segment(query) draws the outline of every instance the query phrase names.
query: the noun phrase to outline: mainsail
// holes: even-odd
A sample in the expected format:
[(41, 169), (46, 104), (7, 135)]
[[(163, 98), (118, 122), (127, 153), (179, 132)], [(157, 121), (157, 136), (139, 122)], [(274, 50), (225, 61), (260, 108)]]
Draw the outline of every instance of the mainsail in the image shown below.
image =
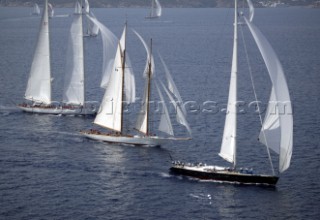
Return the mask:
[(224, 130), (221, 148), (219, 155), (226, 160), (234, 164), (235, 167), (236, 161), (236, 146), (237, 124), (237, 79), (238, 63), (237, 52), (238, 24), (237, 1), (235, 1), (235, 5), (234, 26), (234, 36), (233, 53), (231, 73), (230, 81), (229, 94), (228, 103), (225, 122)]
[(83, 105), (85, 100), (84, 83), (84, 63), (83, 40), (82, 15), (74, 14), (74, 18), (73, 22), (71, 26), (68, 44), (67, 58), (66, 71), (65, 83), (63, 95), (63, 102), (70, 104)]
[(51, 104), (51, 78), (50, 55), (50, 49), (49, 32), (48, 9), (47, 0), (45, 2), (42, 19), (40, 25), (40, 29), (37, 43), (31, 68), (27, 87), (25, 95), (26, 99), (37, 102), (47, 104)]
[[(267, 146), (280, 154), (279, 165), (279, 171), (282, 172), (286, 170), (290, 166), (290, 162), (292, 154), (293, 136), (293, 124), (292, 109), (289, 92), (285, 76), (280, 62), (276, 54), (268, 41), (256, 26), (254, 25), (245, 18), (245, 20), (253, 36), (262, 56), (267, 67), (270, 78), (272, 82), (272, 89), (268, 109), (262, 128), (260, 136), (261, 142), (267, 144)], [(274, 113), (273, 109), (279, 112)]]
[(125, 68), (125, 57), (126, 43), (125, 45), (126, 37), (126, 25), (121, 38), (119, 41), (114, 61), (113, 68), (113, 72), (110, 76), (102, 102), (100, 108), (100, 110), (95, 119), (94, 123), (103, 127), (109, 128), (109, 129), (121, 132), (122, 130), (122, 113), (123, 109), (122, 108), (123, 102), (124, 82), (125, 72), (124, 74)]

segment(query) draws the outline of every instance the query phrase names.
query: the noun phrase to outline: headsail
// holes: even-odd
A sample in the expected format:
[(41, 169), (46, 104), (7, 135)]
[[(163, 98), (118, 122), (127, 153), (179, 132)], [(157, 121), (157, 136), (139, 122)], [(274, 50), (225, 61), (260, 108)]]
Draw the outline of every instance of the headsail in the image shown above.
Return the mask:
[(159, 88), (157, 83), (156, 82), (156, 86), (162, 105), (162, 109), (160, 121), (158, 130), (166, 133), (173, 136), (174, 134), (173, 129), (170, 118), (166, 104), (162, 94)]
[(36, 48), (31, 68), (27, 87), (25, 95), (26, 99), (46, 104), (51, 104), (51, 78), (50, 55), (50, 51), (49, 32), (48, 9), (47, 0), (45, 2), (42, 19), (40, 25), (40, 29)]
[(83, 34), (82, 19), (82, 15), (75, 14), (73, 22), (71, 26), (68, 44), (66, 70), (65, 83), (63, 95), (63, 102), (70, 104), (84, 105), (85, 98), (84, 89), (84, 64), (83, 41)]
[(185, 108), (183, 104), (184, 104), (180, 94), (172, 77), (168, 68), (160, 54), (159, 55), (160, 59), (164, 67), (166, 75), (167, 80), (168, 88), (172, 94), (176, 97), (181, 108), (185, 116), (186, 115), (187, 115), (186, 109)]
[(118, 42), (118, 38), (105, 26), (94, 17), (87, 15), (87, 18), (92, 22), (97, 25), (100, 30), (101, 30), (101, 34), (103, 46), (103, 65), (102, 78), (101, 82), (100, 87), (105, 88), (107, 87), (110, 77), (113, 72), (113, 67), (114, 59), (116, 54)]
[[(267, 139), (261, 138), (261, 142), (267, 142), (270, 149), (279, 149), (278, 152), (280, 152), (279, 169), (280, 173), (284, 171), (289, 167), (292, 154), (293, 136), (293, 123), (292, 110), (289, 92), (285, 76), (280, 62), (276, 54), (268, 41), (256, 26), (255, 26), (245, 18), (245, 20), (253, 36), (263, 58), (268, 70), (269, 75), (273, 85), (268, 108), (267, 114), (266, 114), (260, 137), (264, 136), (263, 132)], [(271, 110), (275, 105), (274, 101), (275, 101), (279, 111), (275, 116)], [(283, 111), (282, 112), (279, 106), (280, 104)], [(273, 139), (279, 139), (277, 140), (271, 140)]]
[(186, 119), (182, 109), (180, 105), (177, 104), (177, 103), (162, 82), (161, 83), (161, 84), (166, 93), (170, 100), (172, 104), (173, 104), (176, 111), (176, 118), (178, 123), (186, 127), (187, 130), (191, 138), (192, 135), (192, 132), (190, 127)]
[(126, 28), (125, 27), (121, 38), (119, 41), (114, 63), (113, 66), (113, 71), (108, 82), (106, 89), (100, 108), (99, 112), (96, 117), (94, 123), (101, 126), (117, 131), (122, 132), (122, 119), (123, 85), (124, 72), (123, 65), (124, 58), (123, 56), (125, 48), (121, 48), (125, 46)]
[(237, 1), (235, 1), (234, 36), (233, 52), (232, 65), (230, 81), (229, 94), (225, 123), (223, 136), (222, 143), (219, 155), (224, 159), (232, 163), (236, 164), (236, 146), (237, 124), (237, 73), (238, 69), (237, 46), (237, 40), (238, 36), (237, 31), (238, 31), (237, 24), (238, 24)]

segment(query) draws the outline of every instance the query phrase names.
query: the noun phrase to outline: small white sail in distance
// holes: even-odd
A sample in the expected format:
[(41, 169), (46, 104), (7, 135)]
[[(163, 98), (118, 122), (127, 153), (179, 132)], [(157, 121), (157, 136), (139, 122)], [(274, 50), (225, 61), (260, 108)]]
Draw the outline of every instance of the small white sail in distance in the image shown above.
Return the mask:
[(33, 15), (40, 15), (40, 9), (37, 3), (34, 3), (32, 14)]
[(252, 22), (254, 15), (254, 8), (253, 4), (251, 0), (247, 0), (248, 5), (249, 9), (249, 21)]
[(156, 16), (159, 17), (162, 15), (162, 8), (159, 1), (157, 0), (155, 0), (156, 10), (155, 9), (156, 13)]
[[(267, 143), (268, 147), (272, 149), (279, 148), (274, 152), (279, 152), (279, 171), (282, 172), (289, 168), (292, 154), (293, 136), (293, 122), (291, 101), (287, 83), (282, 66), (276, 54), (268, 41), (256, 26), (244, 18), (265, 62), (272, 83), (272, 87), (268, 109), (264, 122), (260, 136), (262, 143)], [(273, 115), (271, 110), (272, 106), (275, 106), (274, 101), (284, 107), (284, 112)], [(271, 144), (275, 144), (275, 146), (269, 146)], [(267, 140), (263, 137), (267, 137)]]
[(85, 0), (84, 5), (84, 12), (87, 14), (91, 13), (90, 12), (90, 6), (88, 0)]
[(50, 18), (54, 17), (54, 10), (52, 4), (48, 3), (48, 13)]
[(38, 39), (29, 76), (29, 78), (25, 95), (25, 98), (32, 101), (41, 103), (46, 104), (51, 104), (51, 76), (50, 53), (49, 30), (48, 9), (47, 0), (46, 0), (40, 26), (40, 30), (38, 35)]
[(78, 0), (75, 4), (74, 14), (82, 14), (82, 10), (81, 5)]

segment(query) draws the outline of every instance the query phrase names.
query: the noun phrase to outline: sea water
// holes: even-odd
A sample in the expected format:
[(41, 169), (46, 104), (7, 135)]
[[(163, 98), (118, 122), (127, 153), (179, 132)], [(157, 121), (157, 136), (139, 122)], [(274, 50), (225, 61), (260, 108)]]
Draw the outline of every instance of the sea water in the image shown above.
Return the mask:
[[(253, 21), (261, 30), (273, 46), (282, 64), (287, 80), (293, 106), (294, 129), (292, 162), (290, 168), (282, 174), (276, 188), (210, 182), (171, 175), (169, 171), (171, 159), (189, 162), (200, 162), (214, 165), (231, 166), (218, 157), (223, 132), (230, 77), (233, 34), (233, 9), (164, 9), (162, 18), (155, 20), (144, 20), (147, 9), (93, 9), (97, 18), (119, 38), (126, 20), (128, 22), (127, 51), (130, 57), (135, 76), (137, 97), (142, 97), (145, 80), (143, 76), (146, 59), (146, 53), (141, 43), (131, 30), (133, 28), (143, 36), (148, 44), (152, 38), (156, 69), (154, 79), (165, 83), (164, 70), (159, 59), (159, 53), (166, 63), (186, 105), (188, 113), (187, 118), (192, 130), (192, 141), (170, 142), (160, 147), (150, 148), (115, 145), (88, 140), (79, 135), (80, 130), (96, 128), (92, 123), (95, 117), (26, 114), (15, 108), (16, 104), (22, 103), (37, 38), (40, 18), (30, 16), (31, 8), (0, 8), (0, 219), (314, 219), (319, 217), (320, 187), (320, 152), (319, 147), (320, 115), (319, 89), (320, 81), (320, 40), (319, 10), (298, 8), (266, 9), (257, 9)], [(247, 47), (257, 95), (263, 112), (270, 93), (271, 84), (262, 59), (246, 26), (239, 24), (239, 52), (238, 99), (243, 103), (238, 116), (237, 167), (253, 168), (256, 173), (271, 174), (266, 148), (257, 141), (261, 125), (256, 111), (244, 45)], [(68, 34), (72, 19), (73, 9), (57, 9), (55, 15), (71, 14), (69, 17), (61, 16), (50, 19), (50, 33), (53, 100), (61, 101), (64, 80)], [(86, 99), (99, 103), (104, 91), (100, 85), (103, 58), (101, 36), (84, 39), (85, 47)], [(127, 129), (134, 127), (140, 105), (132, 105), (125, 116)], [(167, 99), (176, 137), (188, 137), (186, 129), (175, 122), (175, 111)], [(153, 107), (151, 119), (151, 128), (154, 133), (161, 134), (157, 129), (160, 113)], [(274, 168), (278, 167), (278, 156), (271, 152)], [(153, 86), (152, 99), (158, 99)]]

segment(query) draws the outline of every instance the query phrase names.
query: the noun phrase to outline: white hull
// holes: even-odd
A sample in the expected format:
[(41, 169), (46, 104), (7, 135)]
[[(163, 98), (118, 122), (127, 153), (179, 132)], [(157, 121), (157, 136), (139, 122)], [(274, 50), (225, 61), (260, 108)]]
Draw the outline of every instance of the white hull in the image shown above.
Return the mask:
[(155, 136), (120, 136), (101, 134), (96, 134), (85, 132), (81, 132), (81, 134), (90, 139), (107, 142), (114, 143), (128, 144), (135, 145), (154, 146), (159, 146), (163, 144), (169, 140), (171, 140), (167, 138), (163, 138)]
[(72, 115), (92, 115), (96, 114), (96, 110), (95, 109), (83, 108), (72, 108), (46, 107), (42, 107), (24, 106), (18, 106), (20, 109), (26, 112), (32, 113), (43, 114), (53, 114)]

